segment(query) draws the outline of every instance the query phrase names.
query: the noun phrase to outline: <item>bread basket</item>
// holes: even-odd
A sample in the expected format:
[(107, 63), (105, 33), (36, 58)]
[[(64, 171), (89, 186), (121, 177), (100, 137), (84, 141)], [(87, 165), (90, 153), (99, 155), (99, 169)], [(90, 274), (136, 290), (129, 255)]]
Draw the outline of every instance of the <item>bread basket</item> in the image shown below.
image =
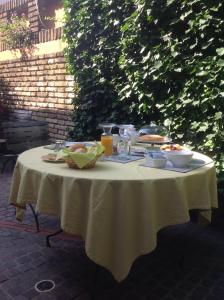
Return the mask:
[(81, 168), (79, 167), (71, 157), (65, 157), (64, 159), (67, 164), (70, 167), (68, 168), (77, 169), (89, 169), (94, 167), (98, 158), (100, 157), (98, 156), (96, 156), (95, 159), (94, 159), (89, 162), (84, 166)]
[(91, 146), (85, 146), (86, 152), (79, 153), (81, 152), (79, 152), (71, 151), (71, 147), (70, 149), (68, 148), (64, 149), (59, 152), (59, 157), (62, 157), (67, 164), (69, 168), (76, 169), (89, 169), (94, 167), (96, 163), (96, 162), (102, 154), (104, 150), (104, 147), (99, 143), (95, 143)]

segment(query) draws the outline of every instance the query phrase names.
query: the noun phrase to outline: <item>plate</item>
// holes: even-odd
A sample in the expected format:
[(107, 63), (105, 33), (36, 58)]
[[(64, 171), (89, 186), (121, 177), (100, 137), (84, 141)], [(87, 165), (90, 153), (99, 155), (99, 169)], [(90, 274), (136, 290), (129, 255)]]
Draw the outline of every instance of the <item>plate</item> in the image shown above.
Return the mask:
[(65, 142), (65, 147), (69, 147), (70, 146), (73, 144), (84, 144), (86, 147), (91, 146), (95, 143), (93, 142), (77, 142), (67, 141), (69, 142)]
[(55, 144), (51, 144), (49, 145), (43, 146), (44, 149), (53, 150), (55, 149)]
[(161, 142), (155, 141), (145, 142), (137, 141), (135, 145), (141, 146), (145, 146), (143, 147), (147, 146), (147, 147), (151, 145), (152, 147), (152, 145), (156, 145), (160, 146), (164, 144), (172, 144), (172, 142), (170, 141), (165, 141)]
[(46, 162), (57, 163), (65, 163), (64, 159), (60, 159), (56, 160), (56, 154), (52, 153), (48, 153), (50, 154), (44, 155), (42, 156), (41, 159)]

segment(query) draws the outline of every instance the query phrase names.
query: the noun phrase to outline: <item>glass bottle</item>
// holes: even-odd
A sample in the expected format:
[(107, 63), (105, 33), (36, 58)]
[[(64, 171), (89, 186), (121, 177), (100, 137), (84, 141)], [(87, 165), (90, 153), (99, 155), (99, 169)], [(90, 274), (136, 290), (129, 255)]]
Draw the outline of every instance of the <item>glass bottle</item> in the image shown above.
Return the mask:
[(99, 124), (99, 128), (100, 126), (103, 130), (103, 132), (101, 136), (101, 143), (104, 147), (105, 148), (104, 153), (105, 156), (111, 156), (113, 153), (113, 137), (111, 132), (113, 127), (116, 125), (112, 123), (101, 123), (103, 124)]

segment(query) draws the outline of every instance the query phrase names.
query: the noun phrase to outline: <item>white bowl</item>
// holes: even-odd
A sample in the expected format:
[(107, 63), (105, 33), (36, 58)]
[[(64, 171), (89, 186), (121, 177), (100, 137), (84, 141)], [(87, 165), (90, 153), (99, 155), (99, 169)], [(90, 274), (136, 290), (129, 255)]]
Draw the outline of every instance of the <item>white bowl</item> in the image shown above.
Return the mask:
[(167, 151), (166, 154), (167, 159), (172, 162), (172, 163), (174, 167), (179, 167), (179, 168), (188, 166), (191, 161), (193, 156), (193, 152), (188, 150), (179, 150), (175, 151)]
[(157, 168), (161, 168), (165, 167), (167, 160), (165, 157), (160, 157), (156, 158), (146, 157), (146, 161), (148, 165), (149, 163), (149, 166)]

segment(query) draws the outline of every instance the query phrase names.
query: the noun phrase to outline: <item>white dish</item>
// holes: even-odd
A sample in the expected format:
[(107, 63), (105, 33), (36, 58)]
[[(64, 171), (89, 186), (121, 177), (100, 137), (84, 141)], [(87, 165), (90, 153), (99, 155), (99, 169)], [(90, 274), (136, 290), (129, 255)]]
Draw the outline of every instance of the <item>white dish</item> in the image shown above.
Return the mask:
[(171, 161), (174, 167), (182, 168), (188, 166), (192, 160), (193, 154), (193, 152), (188, 150), (179, 150), (175, 151), (164, 151), (165, 154), (168, 160)]
[(64, 159), (60, 158), (61, 159), (57, 159), (57, 155), (53, 153), (48, 153), (50, 154), (44, 155), (42, 156), (41, 159), (46, 162), (55, 163), (65, 163)]
[(160, 157), (156, 158), (146, 157), (146, 163), (150, 166), (156, 168), (164, 168), (166, 164), (167, 160), (166, 158)]

